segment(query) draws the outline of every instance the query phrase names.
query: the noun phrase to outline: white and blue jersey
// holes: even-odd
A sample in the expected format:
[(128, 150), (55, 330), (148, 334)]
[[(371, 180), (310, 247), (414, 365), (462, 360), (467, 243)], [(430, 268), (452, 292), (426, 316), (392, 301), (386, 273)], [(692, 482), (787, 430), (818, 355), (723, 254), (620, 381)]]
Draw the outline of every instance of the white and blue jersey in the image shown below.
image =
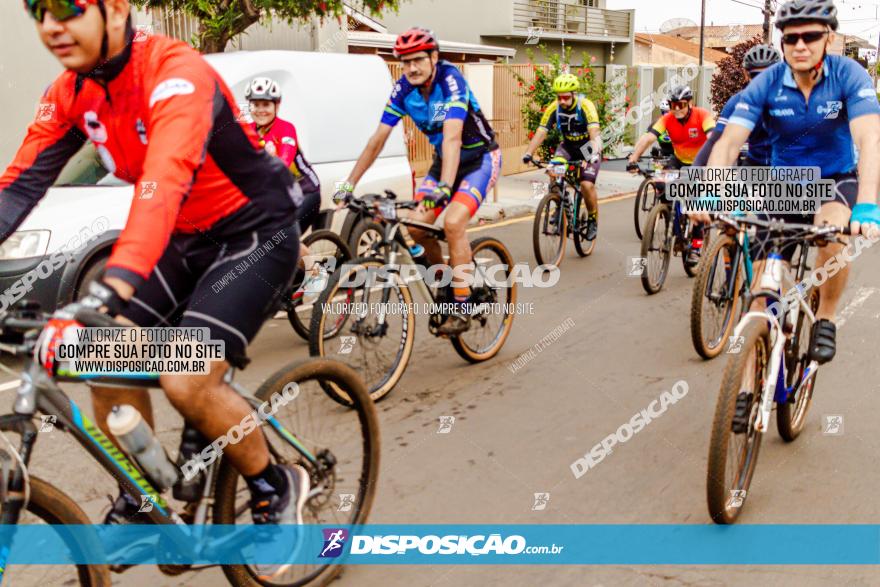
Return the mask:
[[(770, 166), (771, 162), (771, 151), (770, 138), (763, 124), (763, 119), (759, 119), (752, 130), (748, 140), (748, 157), (755, 163), (764, 166)], [(744, 89), (739, 92), (731, 97), (725, 105), (717, 121), (713, 133), (717, 136), (721, 136), (730, 119), (734, 114), (736, 106), (739, 102)]]
[(419, 88), (409, 83), (404, 75), (397, 81), (382, 116), (381, 122), (393, 127), (406, 115), (410, 116), (414, 123), (428, 138), (438, 157), (442, 156), (443, 124), (446, 120), (464, 120), (464, 126), (462, 134), (462, 160), (469, 160), (497, 147), (494, 133), (464, 77), (455, 66), (441, 59), (437, 64), (435, 78), (431, 86), (429, 97), (425, 100)]
[(862, 116), (880, 113), (880, 107), (875, 90), (867, 73), (856, 61), (840, 56), (826, 56), (823, 67), (823, 74), (807, 101), (796, 84), (790, 68), (782, 62), (767, 69), (744, 90), (729, 122), (752, 130), (763, 120), (771, 145), (771, 166), (816, 166), (821, 168), (822, 178), (829, 178), (853, 171), (856, 167), (856, 156), (849, 123)]

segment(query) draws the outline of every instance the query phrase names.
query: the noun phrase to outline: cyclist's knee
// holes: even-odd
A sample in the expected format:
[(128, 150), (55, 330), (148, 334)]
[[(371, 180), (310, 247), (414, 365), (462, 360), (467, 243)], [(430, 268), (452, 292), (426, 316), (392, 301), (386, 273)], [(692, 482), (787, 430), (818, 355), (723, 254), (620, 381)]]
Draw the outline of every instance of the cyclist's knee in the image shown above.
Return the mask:
[(168, 399), (176, 409), (181, 410), (181, 406), (197, 409), (201, 405), (209, 402), (214, 391), (221, 383), (223, 375), (228, 367), (222, 369), (218, 368), (213, 369), (207, 374), (198, 375), (188, 374), (164, 374), (160, 376), (160, 384)]

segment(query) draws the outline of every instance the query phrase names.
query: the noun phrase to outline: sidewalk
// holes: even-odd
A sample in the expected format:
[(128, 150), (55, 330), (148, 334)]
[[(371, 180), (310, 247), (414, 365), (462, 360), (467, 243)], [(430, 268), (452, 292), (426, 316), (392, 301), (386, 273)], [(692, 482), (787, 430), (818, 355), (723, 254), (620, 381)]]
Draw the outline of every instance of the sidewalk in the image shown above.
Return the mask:
[[(545, 172), (541, 170), (500, 177), (498, 184), (498, 202), (492, 202), (493, 195), (491, 191), (471, 221), (472, 225), (498, 221), (523, 216), (533, 215), (546, 190), (548, 178)], [(624, 171), (606, 170), (604, 165), (598, 176), (597, 188), (600, 200), (623, 194), (635, 193), (643, 178), (639, 175), (633, 175)]]

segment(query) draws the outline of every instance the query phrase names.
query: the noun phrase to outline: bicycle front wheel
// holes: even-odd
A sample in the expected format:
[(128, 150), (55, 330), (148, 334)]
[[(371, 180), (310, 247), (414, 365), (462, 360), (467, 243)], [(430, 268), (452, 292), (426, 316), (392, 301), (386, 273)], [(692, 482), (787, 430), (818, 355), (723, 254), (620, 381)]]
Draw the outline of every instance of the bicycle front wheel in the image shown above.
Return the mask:
[[(10, 565), (5, 568), (2, 577), (4, 584), (27, 587), (43, 587), (51, 585), (79, 585), (83, 587), (110, 587), (112, 583), (108, 565), (72, 565)], [(73, 500), (51, 484), (38, 478), (30, 476), (30, 498), (25, 511), (21, 512), (18, 523), (22, 525), (44, 524), (55, 525), (91, 525), (89, 518)], [(97, 539), (91, 544), (70, 543), (70, 538), (64, 538), (69, 548), (89, 552), (100, 552), (102, 548)]]
[(644, 234), (641, 247), (641, 256), (644, 261), (643, 271), (641, 277), (641, 282), (646, 292), (650, 295), (657, 293), (662, 289), (667, 276), (672, 254), (672, 217), (670, 207), (664, 204), (657, 204), (651, 212), (646, 221)]
[[(780, 435), (785, 441), (790, 442), (796, 439), (803, 430), (806, 422), (806, 416), (812, 399), (816, 376), (815, 372), (811, 374), (806, 371), (809, 364), (810, 321), (806, 318), (805, 312), (801, 311), (798, 317), (798, 323), (793, 337), (788, 343), (786, 354), (787, 387), (795, 389), (794, 393), (787, 402), (777, 404), (777, 427)], [(814, 314), (818, 309), (820, 297), (819, 290), (814, 288), (811, 292), (809, 304)]]
[(739, 315), (740, 295), (743, 286), (744, 270), (740, 261), (735, 268), (732, 264), (738, 246), (735, 240), (729, 236), (720, 235), (704, 253), (705, 257), (700, 264), (692, 295), (690, 321), (692, 341), (696, 351), (703, 359), (712, 359), (720, 354), (735, 325), (736, 320)]
[(645, 178), (640, 185), (635, 198), (634, 207), (634, 225), (636, 234), (639, 239), (643, 239), (643, 229), (646, 220), (651, 210), (657, 202), (657, 190), (653, 180), (650, 178)]
[(580, 257), (590, 256), (595, 248), (596, 239), (588, 240), (585, 237), (586, 229), (589, 218), (589, 211), (586, 205), (586, 201), (580, 193), (575, 193), (578, 200), (578, 216), (575, 222), (575, 228), (573, 234), (574, 245), (577, 253)]
[(548, 194), (543, 198), (536, 211), (533, 226), (533, 247), (538, 265), (550, 265), (558, 267), (561, 263), (564, 257), (567, 232), (567, 220), (562, 196), (557, 186), (553, 186)]
[(768, 327), (766, 321), (751, 321), (743, 332), (744, 341), (740, 352), (731, 356), (724, 372), (717, 402), (710, 440), (707, 474), (707, 501), (710, 516), (714, 522), (721, 524), (733, 524), (741, 513), (756, 466), (762, 435), (756, 428), (757, 419), (763, 393), (765, 372), (769, 359), (769, 349)]
[[(334, 274), (313, 312), (311, 325), (310, 352), (312, 356), (339, 360), (353, 367), (364, 379), (373, 401), (379, 401), (393, 389), (403, 375), (412, 354), (415, 336), (415, 323), (412, 294), (399, 274), (385, 271), (385, 261), (375, 258), (359, 258)], [(351, 405), (344, 391), (330, 382), (322, 384), (332, 398), (344, 405)], [(328, 325), (341, 324), (338, 337), (334, 341), (316, 334), (328, 329)]]
[[(255, 395), (258, 401), (265, 402), (277, 395), (286, 397), (295, 383), (295, 398), (282, 406), (264, 426), (273, 459), (276, 463), (302, 466), (309, 474), (309, 493), (303, 508), (303, 523), (308, 524), (339, 526), (362, 524), (366, 522), (375, 497), (380, 459), (380, 435), (378, 417), (362, 380), (352, 369), (337, 361), (315, 359), (294, 362), (285, 366), (264, 382)], [(223, 570), (232, 585), (252, 587), (265, 584), (287, 587), (326, 583), (342, 570), (339, 565), (306, 564), (277, 569), (278, 576), (267, 583), (257, 581), (258, 570), (252, 566), (242, 565), (223, 566)], [(217, 524), (252, 524), (249, 506), (250, 493), (244, 480), (225, 458), (217, 478), (213, 522)], [(344, 391), (352, 409), (343, 408), (328, 397), (321, 387), (329, 383)]]
[(503, 346), (511, 330), (515, 313), (516, 293), (516, 286), (510, 278), (514, 263), (511, 254), (501, 242), (491, 236), (473, 240), (471, 245), (475, 267), (475, 279), (472, 294), (475, 302), (480, 308), (471, 318), (471, 326), (469, 330), (460, 335), (451, 338), (452, 346), (461, 357), (472, 363), (485, 361), (495, 356)]

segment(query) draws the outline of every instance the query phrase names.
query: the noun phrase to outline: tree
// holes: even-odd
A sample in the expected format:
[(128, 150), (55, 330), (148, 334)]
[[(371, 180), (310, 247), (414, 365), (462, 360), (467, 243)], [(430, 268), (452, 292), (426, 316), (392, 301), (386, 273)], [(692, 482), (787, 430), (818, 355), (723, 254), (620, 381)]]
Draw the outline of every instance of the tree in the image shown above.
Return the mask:
[(716, 71), (711, 82), (711, 101), (716, 114), (720, 113), (729, 99), (747, 85), (749, 81), (748, 74), (742, 66), (743, 59), (746, 53), (750, 48), (763, 42), (761, 37), (757, 36), (751, 39), (738, 44), (731, 48), (730, 55), (716, 64)]
[[(343, 0), (144, 0), (132, 0), (137, 6), (148, 8), (160, 8), (171, 11), (179, 11), (194, 17), (199, 20), (199, 32), (195, 41), (197, 48), (203, 53), (224, 52), (227, 42), (242, 33), (253, 24), (277, 18), (289, 24), (306, 21), (312, 17), (324, 18), (329, 17), (340, 18), (343, 14)], [(398, 10), (399, 0), (358, 0), (356, 9), (375, 15), (386, 9)]]

